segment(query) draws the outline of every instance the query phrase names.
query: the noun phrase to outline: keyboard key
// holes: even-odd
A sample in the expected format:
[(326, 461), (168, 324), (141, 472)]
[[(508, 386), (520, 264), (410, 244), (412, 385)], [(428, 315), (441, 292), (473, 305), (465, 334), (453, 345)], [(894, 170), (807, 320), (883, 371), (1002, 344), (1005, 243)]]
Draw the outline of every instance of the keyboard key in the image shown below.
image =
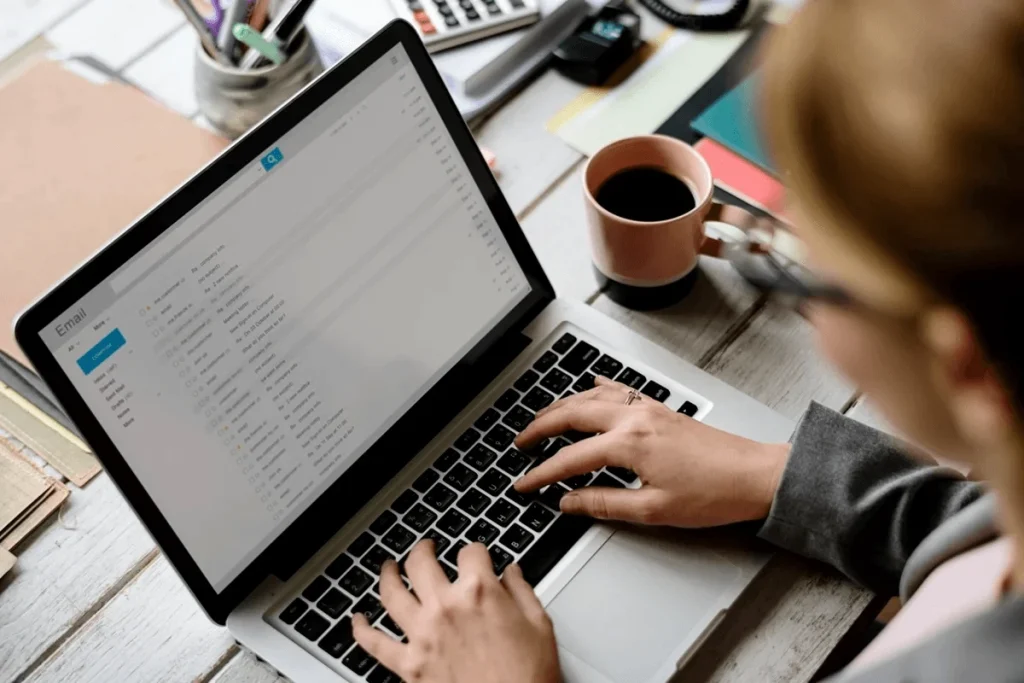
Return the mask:
[(536, 532), (541, 532), (548, 526), (555, 516), (551, 511), (538, 503), (533, 503), (523, 514), (520, 518), (519, 522)]
[(470, 523), (470, 519), (458, 511), (453, 509), (444, 514), (437, 524), (438, 529), (454, 537), (458, 537), (467, 527)]
[(341, 662), (344, 666), (358, 675), (364, 675), (377, 664), (377, 660), (364, 650), (357, 645)]
[(591, 433), (586, 433), (580, 432), (576, 430), (571, 430), (563, 434), (563, 437), (574, 443), (582, 441), (595, 435)]
[[(431, 539), (434, 543), (435, 556), (440, 557), (451, 543), (449, 538), (435, 529), (431, 528), (424, 536), (424, 540)], [(454, 510), (450, 510), (445, 517), (454, 513), (457, 514)], [(462, 531), (459, 531), (452, 535), (456, 536)]]
[(459, 463), (443, 478), (445, 482), (459, 491), (465, 491), (476, 479), (478, 475), (463, 464)]
[(352, 604), (353, 600), (337, 589), (332, 588), (326, 594), (317, 604), (318, 609), (334, 619), (339, 618)]
[(555, 483), (549, 486), (541, 493), (540, 500), (546, 505), (555, 511), (559, 511), (559, 504), (560, 500), (569, 489), (560, 484)]
[(534, 418), (534, 413), (517, 404), (502, 418), (502, 422), (510, 427), (516, 432), (522, 431)]
[(391, 509), (400, 514), (404, 514), (418, 500), (418, 496), (414, 491), (407, 489), (391, 504)]
[(318, 646), (329, 655), (336, 659), (340, 657), (353, 645), (354, 641), (352, 631), (351, 618), (345, 617), (334, 626), (320, 642)]
[(453, 583), (457, 580), (458, 576), (458, 571), (443, 561), (439, 563), (450, 582)]
[(558, 356), (551, 351), (546, 351), (533, 365), (533, 369), (540, 373), (546, 373), (557, 362)]
[(663, 402), (669, 398), (670, 394), (669, 390), (653, 381), (648, 381), (640, 391), (645, 395), (655, 399), (660, 402)]
[(458, 495), (455, 491), (442, 484), (436, 484), (428, 493), (424, 495), (423, 500), (426, 504), (438, 511), (442, 512), (448, 508), (456, 499)]
[(577, 341), (576, 337), (569, 333), (565, 333), (556, 341), (552, 347), (553, 350), (559, 354), (563, 354), (570, 350)]
[(536, 540), (519, 561), (525, 578), (530, 585), (535, 587), (579, 539), (583, 536), (593, 523), (592, 518), (570, 515), (562, 515)]
[(617, 378), (617, 381), (630, 387), (639, 390), (647, 381), (645, 376), (631, 368), (626, 367)]
[(363, 613), (371, 624), (384, 612), (384, 608), (380, 601), (372, 595), (367, 594), (357, 603), (353, 609), (353, 613)]
[(625, 484), (604, 472), (600, 472), (590, 485), (596, 487), (625, 488)]
[(591, 368), (591, 371), (598, 375), (601, 375), (609, 378), (613, 378), (623, 369), (623, 363), (614, 358), (606, 354), (598, 359)]
[(427, 469), (416, 479), (411, 487), (420, 493), (425, 493), (439, 480), (440, 476), (434, 469)]
[(324, 573), (332, 579), (337, 579), (355, 563), (352, 558), (345, 554), (341, 554), (325, 569)]
[(512, 487), (509, 487), (505, 493), (505, 497), (517, 504), (524, 507), (530, 505), (533, 499), (539, 495), (535, 492), (524, 494), (517, 491)]
[(638, 475), (626, 468), (609, 466), (605, 469), (610, 473), (628, 484), (636, 481)]
[(478, 490), (474, 488), (466, 492), (459, 500), (455, 506), (475, 517), (482, 513), (486, 508), (490, 502), (489, 498)]
[(551, 458), (564, 448), (572, 444), (567, 439), (559, 437), (561, 438), (551, 439), (544, 447), (539, 456), (541, 460), (546, 460)]
[(513, 386), (520, 392), (526, 392), (536, 383), (540, 376), (532, 370), (528, 370), (514, 382)]
[(392, 618), (389, 614), (385, 614), (381, 620), (380, 624), (389, 631), (397, 636), (401, 636), (405, 635), (403, 631)]
[(593, 475), (588, 473), (585, 473), (565, 479), (562, 483), (572, 490), (578, 489), (588, 485)]
[(519, 509), (507, 501), (502, 499), (497, 499), (487, 511), (485, 515), (489, 520), (493, 521), (502, 527), (506, 527), (515, 519), (519, 512)]
[(541, 386), (556, 394), (558, 394), (567, 389), (572, 383), (572, 378), (556, 368), (548, 372), (540, 382)]
[[(497, 457), (496, 453), (482, 444), (478, 444), (467, 454), (464, 459), (467, 464), (480, 471), (484, 471)], [(470, 483), (473, 483), (471, 478)]]
[(400, 677), (392, 672), (381, 664), (378, 664), (376, 668), (371, 672), (367, 678), (368, 683), (402, 683)]
[(492, 561), (492, 565), (496, 575), (500, 576), (504, 569), (513, 562), (513, 557), (508, 553), (496, 545), (487, 549)]
[(358, 538), (349, 545), (347, 552), (354, 557), (359, 557), (369, 549), (376, 540), (369, 534), (363, 531)]
[(522, 398), (522, 403), (533, 411), (539, 411), (554, 402), (555, 397), (540, 387), (535, 387)]
[(572, 391), (568, 391), (564, 393), (563, 393), (559, 400), (566, 399), (576, 394)]
[(529, 458), (516, 449), (510, 449), (497, 461), (497, 467), (511, 475), (516, 476), (524, 470), (529, 463)]
[(437, 515), (433, 512), (421, 504), (417, 504), (401, 519), (404, 523), (417, 532), (423, 532), (437, 519)]
[(520, 394), (513, 389), (507, 389), (497, 400), (494, 405), (497, 409), (503, 412), (511, 408), (519, 400)]
[(308, 602), (314, 602), (319, 599), (330, 586), (331, 582), (326, 578), (322, 576), (318, 576), (302, 591), (302, 595)]
[(444, 559), (446, 560), (454, 566), (458, 567), (458, 555), (462, 548), (468, 544), (462, 540), (457, 540), (449, 550), (444, 555)]
[(283, 623), (291, 625), (295, 623), (302, 614), (306, 611), (307, 607), (306, 603), (300, 598), (296, 598), (280, 613), (279, 618)]
[(480, 433), (475, 430), (476, 429), (469, 428), (456, 440), (454, 446), (459, 450), (464, 452), (467, 450), (480, 439)]
[(498, 421), (500, 414), (492, 408), (488, 408), (474, 423), (474, 427), (480, 431), (485, 432), (491, 428)]
[(684, 401), (683, 405), (676, 411), (679, 413), (685, 415), (689, 417), (693, 417), (698, 411), (698, 406), (693, 403), (689, 401)]
[(446, 472), (461, 458), (458, 452), (452, 449), (448, 449), (434, 462), (434, 468), (442, 472)]
[(296, 631), (309, 640), (316, 641), (327, 629), (330, 624), (324, 617), (312, 610), (310, 610), (299, 620), (295, 627)]
[(499, 496), (511, 483), (511, 479), (495, 469), (491, 469), (481, 477), (477, 484), (480, 489), (493, 496)]
[(371, 531), (379, 536), (387, 531), (397, 520), (397, 516), (389, 510), (385, 510), (369, 527)]
[(519, 525), (513, 525), (500, 537), (499, 542), (506, 547), (517, 553), (523, 552), (534, 540), (534, 535)]
[(383, 545), (397, 554), (401, 554), (407, 550), (416, 539), (416, 535), (400, 524), (397, 524), (391, 528), (381, 540)]
[(499, 452), (503, 451), (511, 445), (515, 437), (515, 433), (501, 425), (496, 425), (484, 438), (484, 443)]
[(586, 342), (580, 341), (572, 348), (572, 350), (559, 361), (558, 366), (573, 375), (577, 376), (587, 369), (600, 355), (599, 350)]
[(572, 389), (576, 392), (581, 393), (595, 387), (595, 376), (587, 371), (573, 384)]
[(361, 595), (370, 587), (373, 582), (373, 578), (358, 567), (353, 567), (343, 576), (339, 582), (339, 586), (351, 595), (357, 597)]
[(371, 571), (375, 575), (379, 575), (381, 566), (388, 559), (394, 560), (395, 558), (383, 548), (380, 546), (375, 546), (361, 559), (360, 564)]
[(499, 530), (484, 520), (479, 520), (466, 532), (466, 538), (471, 542), (479, 542), (488, 545), (498, 536)]

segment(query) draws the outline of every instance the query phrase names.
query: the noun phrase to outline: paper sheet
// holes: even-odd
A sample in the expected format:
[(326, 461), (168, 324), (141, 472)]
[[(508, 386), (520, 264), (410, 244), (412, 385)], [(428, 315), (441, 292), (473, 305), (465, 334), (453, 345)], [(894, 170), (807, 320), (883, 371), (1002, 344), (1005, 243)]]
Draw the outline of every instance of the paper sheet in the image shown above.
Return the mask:
[(585, 155), (591, 156), (610, 142), (627, 137), (652, 133), (680, 106), (719, 70), (748, 37), (748, 30), (717, 34), (695, 34), (678, 31), (623, 84), (611, 90), (591, 89), (580, 97), (590, 99), (593, 103), (568, 117), (563, 114), (555, 117), (550, 127), (562, 140)]
[(83, 4), (86, 0), (3, 0), (0, 9), (0, 61), (5, 58), (58, 22), (77, 7)]
[(49, 491), (52, 481), (41, 473), (40, 471), (9, 448), (6, 441), (0, 441), (0, 536), (2, 536), (16, 525), (23, 517), (29, 511), (43, 499)]
[(70, 55), (89, 54), (116, 71), (120, 70), (162, 38), (185, 23), (184, 15), (171, 3), (166, 0), (91, 0), (45, 33), (46, 38), (54, 47)]
[(162, 103), (186, 117), (191, 118), (199, 111), (194, 88), (194, 61), (198, 36), (190, 25), (185, 25), (175, 31), (171, 36), (126, 69), (123, 74), (126, 80), (136, 85)]

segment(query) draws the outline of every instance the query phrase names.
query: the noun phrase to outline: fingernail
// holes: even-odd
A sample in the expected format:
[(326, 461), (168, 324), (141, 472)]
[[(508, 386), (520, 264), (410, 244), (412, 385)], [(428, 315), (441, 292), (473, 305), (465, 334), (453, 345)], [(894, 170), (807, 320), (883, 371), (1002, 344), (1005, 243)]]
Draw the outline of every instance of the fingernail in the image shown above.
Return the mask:
[(578, 494), (572, 493), (567, 493), (561, 499), (559, 505), (562, 512), (571, 512), (578, 508), (578, 501), (579, 497)]
[(387, 559), (382, 563), (381, 568), (381, 572), (388, 568), (392, 565), (396, 564), (395, 560), (391, 559)]

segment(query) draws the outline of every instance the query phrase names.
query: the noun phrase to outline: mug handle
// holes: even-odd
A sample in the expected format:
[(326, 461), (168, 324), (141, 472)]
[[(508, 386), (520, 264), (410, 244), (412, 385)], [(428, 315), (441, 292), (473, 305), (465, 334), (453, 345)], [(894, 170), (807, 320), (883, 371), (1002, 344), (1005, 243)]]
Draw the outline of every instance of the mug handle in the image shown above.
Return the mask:
[[(737, 206), (713, 202), (704, 220), (705, 227), (699, 253), (708, 256), (722, 258), (727, 247), (735, 244), (746, 243), (752, 253), (767, 253), (772, 247), (781, 224), (776, 219), (756, 216), (747, 210)], [(708, 234), (708, 223), (718, 223), (714, 230), (723, 236), (713, 236)]]

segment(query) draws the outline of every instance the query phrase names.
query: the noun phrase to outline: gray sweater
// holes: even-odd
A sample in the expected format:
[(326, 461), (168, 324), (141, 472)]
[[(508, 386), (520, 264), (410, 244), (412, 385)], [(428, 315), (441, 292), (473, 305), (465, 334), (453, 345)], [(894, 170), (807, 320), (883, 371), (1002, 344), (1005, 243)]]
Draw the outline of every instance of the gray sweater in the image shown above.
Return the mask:
[[(880, 594), (910, 596), (933, 568), (952, 556), (996, 537), (991, 496), (986, 496), (981, 484), (968, 481), (953, 469), (923, 464), (905, 454), (897, 440), (816, 404), (806, 414), (794, 434), (791, 454), (770, 512), (758, 536), (786, 549), (831, 564), (855, 581)], [(1024, 599), (1008, 599), (993, 609), (957, 625), (889, 661), (855, 675), (837, 677), (844, 683), (878, 682), (883, 683), (967, 683), (1024, 682)]]

